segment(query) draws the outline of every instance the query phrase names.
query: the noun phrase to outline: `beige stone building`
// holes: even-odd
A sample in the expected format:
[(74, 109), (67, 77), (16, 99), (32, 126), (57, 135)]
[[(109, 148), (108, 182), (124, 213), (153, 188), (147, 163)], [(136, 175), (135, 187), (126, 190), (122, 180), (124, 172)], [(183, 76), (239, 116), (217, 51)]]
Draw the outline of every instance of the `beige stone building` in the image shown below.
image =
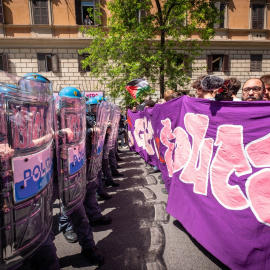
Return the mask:
[[(44, 75), (54, 82), (54, 89), (57, 93), (64, 86), (73, 86), (85, 91), (106, 90), (93, 78), (89, 77), (89, 72), (81, 68), (80, 61), (84, 56), (78, 56), (78, 50), (87, 47), (91, 40), (80, 33), (79, 29), (84, 23), (88, 23), (87, 27), (106, 27), (108, 12), (106, 8), (106, 0), (0, 0), (0, 68), (11, 73), (21, 76), (29, 72), (38, 72)], [(203, 53), (192, 65), (203, 69), (191, 73), (191, 81), (203, 74), (216, 74), (224, 78), (234, 76), (238, 77), (242, 82), (251, 77), (257, 77), (270, 72), (270, 19), (269, 0), (219, 0), (214, 2), (217, 8), (224, 12), (224, 20), (220, 25), (216, 25), (216, 36), (211, 42), (210, 47), (205, 48)], [(97, 7), (97, 2), (101, 4), (102, 19), (102, 25), (96, 26), (91, 15), (89, 21), (85, 22), (87, 11), (90, 7), (92, 13)], [(187, 92), (192, 90), (186, 88)]]

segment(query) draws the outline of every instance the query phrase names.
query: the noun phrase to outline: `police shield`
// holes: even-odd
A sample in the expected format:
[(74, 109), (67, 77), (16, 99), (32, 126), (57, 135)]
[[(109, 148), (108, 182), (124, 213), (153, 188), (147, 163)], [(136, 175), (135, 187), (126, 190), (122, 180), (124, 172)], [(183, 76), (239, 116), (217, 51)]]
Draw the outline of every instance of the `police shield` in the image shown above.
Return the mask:
[(118, 137), (118, 132), (120, 117), (120, 109), (117, 105), (115, 111), (115, 112), (114, 127), (112, 135), (112, 144), (111, 149), (115, 147), (115, 142), (117, 141)]
[(89, 164), (88, 169), (88, 173), (87, 177), (88, 181), (91, 181), (96, 179), (98, 173), (101, 168), (102, 161), (103, 149), (106, 132), (108, 121), (109, 119), (110, 105), (108, 102), (102, 101), (100, 105), (99, 103), (97, 107), (96, 118), (96, 122), (93, 128), (92, 136), (91, 141), (91, 155), (87, 157), (89, 161), (88, 164)]
[(22, 262), (23, 258), (29, 257), (47, 238), (52, 226), (52, 197), (53, 165), (52, 100), (53, 97), (50, 83), (46, 83), (30, 81), (5, 73), (0, 73), (0, 189), (0, 209), (1, 213), (0, 230), (0, 268), (5, 269), (14, 268)]
[(86, 182), (86, 168), (85, 145), (86, 110), (85, 101), (84, 97), (71, 98), (58, 96), (54, 102), (55, 132), (57, 163), (57, 173), (59, 188), (60, 198), (66, 213), (70, 214), (84, 201)]
[(110, 150), (110, 149), (114, 148), (115, 139), (115, 132), (118, 132), (119, 121), (120, 111), (118, 106), (113, 104), (111, 104), (111, 107), (109, 119), (109, 125), (108, 123), (109, 131), (108, 138), (105, 144), (104, 151), (104, 158), (108, 158), (108, 157)]

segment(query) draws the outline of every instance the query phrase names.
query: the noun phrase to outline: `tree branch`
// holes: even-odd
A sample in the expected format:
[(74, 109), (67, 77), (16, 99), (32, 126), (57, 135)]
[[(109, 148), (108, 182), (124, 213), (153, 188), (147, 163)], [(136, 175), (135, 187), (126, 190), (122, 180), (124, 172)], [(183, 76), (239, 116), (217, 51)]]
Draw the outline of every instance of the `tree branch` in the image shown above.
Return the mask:
[(155, 2), (157, 6), (158, 12), (159, 22), (162, 27), (164, 24), (163, 18), (162, 15), (162, 9), (160, 3), (160, 1), (159, 0), (155, 0)]
[(170, 13), (174, 6), (175, 8), (176, 4), (176, 0), (174, 0), (174, 1), (169, 8), (167, 13), (165, 17), (164, 23), (166, 23), (170, 14)]

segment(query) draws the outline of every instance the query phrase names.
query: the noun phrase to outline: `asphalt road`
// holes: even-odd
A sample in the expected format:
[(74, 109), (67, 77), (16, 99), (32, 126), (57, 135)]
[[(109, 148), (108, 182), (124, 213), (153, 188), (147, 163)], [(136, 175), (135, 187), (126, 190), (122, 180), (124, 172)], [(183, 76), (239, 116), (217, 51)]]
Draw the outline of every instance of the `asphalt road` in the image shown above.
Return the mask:
[[(151, 175), (147, 175), (147, 170), (143, 161), (140, 156), (128, 150), (123, 150), (121, 156), (125, 161), (118, 164), (124, 168), (118, 170), (124, 174), (124, 177), (115, 179), (121, 185), (116, 188), (114, 187), (106, 188), (107, 192), (112, 195), (112, 199), (105, 201), (99, 202), (103, 214), (113, 218), (112, 224), (104, 226), (97, 226), (93, 227), (94, 239), (98, 248), (105, 255), (105, 264), (100, 267), (94, 266), (85, 258), (80, 255), (81, 250), (78, 243), (72, 244), (67, 243), (62, 234), (57, 231), (58, 226), (57, 223), (59, 211), (59, 207), (57, 203), (54, 204), (54, 222), (53, 229), (56, 236), (55, 243), (60, 263), (61, 269), (72, 269), (129, 270), (173, 270), (206, 269), (214, 270), (217, 269), (229, 269), (208, 252), (194, 239), (189, 234), (181, 224), (166, 212), (166, 206), (167, 196), (160, 191), (164, 186), (158, 178), (158, 173)], [(19, 270), (26, 270), (30, 269), (29, 265), (25, 265)]]

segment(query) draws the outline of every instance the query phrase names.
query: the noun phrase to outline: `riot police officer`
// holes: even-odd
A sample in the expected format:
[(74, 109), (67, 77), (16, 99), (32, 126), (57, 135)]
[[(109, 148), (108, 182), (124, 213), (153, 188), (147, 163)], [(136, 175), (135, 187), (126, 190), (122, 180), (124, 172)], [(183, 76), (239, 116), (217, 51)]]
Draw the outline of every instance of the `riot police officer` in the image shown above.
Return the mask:
[[(83, 203), (85, 198), (86, 176), (85, 139), (85, 125), (86, 121), (85, 114), (85, 100), (82, 96), (79, 90), (73, 87), (66, 87), (61, 90), (55, 102), (56, 121), (55, 122), (57, 152), (58, 170), (58, 177), (60, 196), (63, 206), (63, 216), (61, 216), (59, 221), (60, 229), (65, 232), (69, 226), (69, 219), (71, 220), (74, 230), (77, 235), (80, 244), (82, 248), (81, 254), (86, 257), (94, 264), (104, 265), (104, 258), (95, 245), (93, 234)], [(67, 137), (68, 133), (73, 133), (73, 136)], [(66, 131), (67, 127), (71, 131)]]
[[(86, 194), (84, 202), (86, 213), (92, 226), (97, 225), (109, 225), (112, 221), (111, 217), (101, 215), (101, 211), (96, 199), (96, 193), (98, 185), (102, 185), (102, 184), (99, 178), (100, 168), (95, 171), (89, 166), (96, 166), (101, 168), (101, 161), (98, 157), (99, 153), (96, 149), (104, 146), (98, 145), (101, 136), (104, 135), (100, 132), (101, 124), (105, 124), (99, 120), (103, 118), (99, 116), (97, 120), (96, 116), (97, 107), (96, 99), (91, 99), (87, 101), (87, 105), (91, 107), (86, 113), (86, 147), (87, 169), (87, 181)], [(108, 199), (112, 197), (104, 191), (101, 193), (99, 193), (99, 196)], [(99, 113), (102, 114), (102, 108), (99, 108)], [(95, 117), (96, 121), (93, 121)], [(90, 162), (94, 160), (96, 162)], [(95, 164), (97, 162), (100, 164)]]
[(1, 244), (0, 261), (1, 269), (15, 268), (23, 263), (22, 259), (31, 258), (31, 265), (36, 269), (60, 269), (58, 258), (56, 254), (56, 249), (53, 243), (54, 236), (51, 232), (52, 218), (52, 184), (53, 180), (52, 165), (53, 161), (52, 120), (52, 93), (50, 81), (40, 74), (28, 73), (18, 81), (18, 87), (7, 84), (0, 87), (0, 117), (3, 124), (0, 128), (0, 197), (1, 231), (0, 240)]

